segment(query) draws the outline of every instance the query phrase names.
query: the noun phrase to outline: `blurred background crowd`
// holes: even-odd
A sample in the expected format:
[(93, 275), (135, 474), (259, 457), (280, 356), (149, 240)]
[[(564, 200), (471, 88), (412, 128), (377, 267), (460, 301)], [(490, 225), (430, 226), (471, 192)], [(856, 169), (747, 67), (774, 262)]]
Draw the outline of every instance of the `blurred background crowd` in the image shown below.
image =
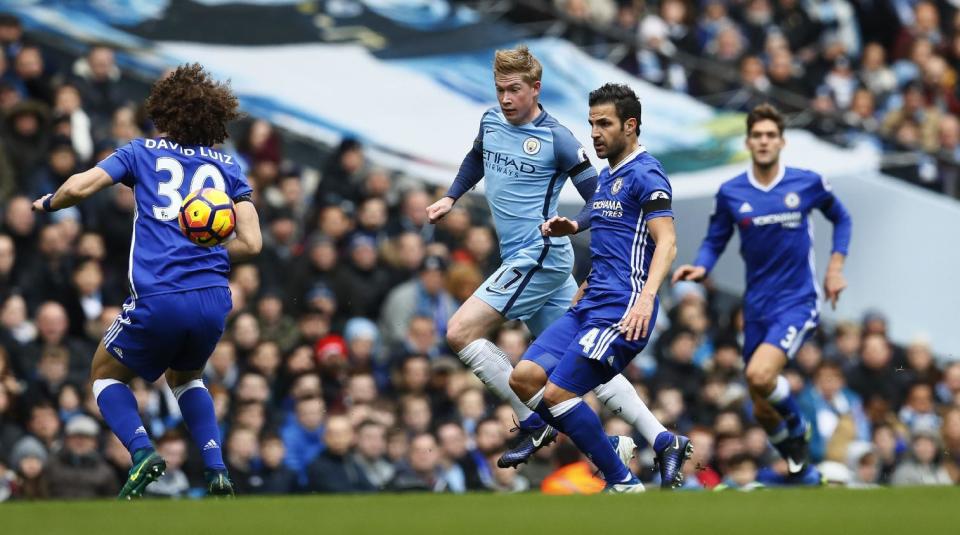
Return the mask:
[[(927, 188), (960, 198), (960, 97), (957, 77), (960, 70), (960, 16), (956, 2), (921, 0), (509, 0), (504, 15), (535, 30), (571, 40), (629, 72), (665, 88), (688, 93), (709, 104), (726, 109), (745, 111), (762, 102), (772, 102), (793, 115), (791, 125), (811, 130), (823, 138), (846, 145), (868, 142), (886, 151), (885, 171)], [(481, 5), (499, 6), (503, 3), (480, 1)]]
[[(306, 153), (271, 124), (252, 117), (236, 125), (226, 149), (241, 161), (253, 186), (264, 233), (264, 251), (255, 261), (234, 266), (230, 283), (234, 304), (225, 335), (211, 357), (205, 375), (222, 427), (227, 465), (241, 494), (394, 491), (598, 491), (602, 486), (588, 462), (565, 440), (544, 450), (520, 470), (500, 470), (495, 462), (512, 436), (513, 414), (507, 405), (499, 405), (444, 344), (449, 316), (498, 265), (497, 241), (482, 197), (469, 194), (436, 228), (426, 222), (425, 207), (443, 191), (370, 163), (361, 144), (348, 138), (326, 154)], [(0, 500), (114, 496), (130, 465), (129, 454), (101, 422), (87, 379), (92, 352), (124, 300), (134, 202), (129, 187), (112, 187), (79, 207), (50, 214), (32, 213), (29, 202), (132, 139), (155, 134), (140, 108), (148, 86), (123, 74), (108, 47), (93, 47), (75, 56), (33, 42), (14, 16), (0, 17)], [(570, 0), (564, 9), (594, 18), (593, 7), (607, 6), (606, 20), (658, 40), (635, 57), (653, 51), (664, 73), (673, 72), (664, 49), (671, 46), (727, 59), (756, 80), (751, 89), (780, 85), (842, 109), (864, 108), (879, 131), (909, 142), (910, 124), (926, 149), (942, 149), (954, 109), (953, 87), (930, 75), (939, 60), (943, 76), (952, 71), (952, 18), (929, 3), (896, 3), (898, 16), (912, 15), (893, 48), (869, 44), (885, 35), (857, 23), (853, 13), (835, 9), (833, 26), (809, 15), (797, 2), (757, 0), (738, 5), (706, 0), (698, 11), (678, 0), (668, 0), (638, 21), (636, 7)], [(936, 358), (923, 338), (901, 348), (888, 339), (886, 318), (873, 312), (856, 321), (824, 326), (793, 361), (787, 375), (813, 427), (812, 454), (830, 480), (851, 486), (960, 483), (960, 362)], [(739, 350), (742, 322), (736, 298), (708, 287), (681, 284), (666, 290), (655, 340), (627, 372), (660, 421), (691, 436), (697, 452), (687, 469), (686, 488), (751, 487), (760, 472), (781, 463), (752, 419)], [(202, 462), (186, 434), (176, 401), (161, 379), (156, 385), (137, 380), (132, 385), (149, 431), (168, 464), (168, 473), (147, 491), (160, 497), (202, 494)], [(602, 412), (609, 434), (633, 435), (641, 446), (632, 468), (646, 481), (655, 481), (651, 450), (621, 419)], [(531, 341), (525, 326), (508, 323), (493, 338), (516, 361)], [(673, 74), (666, 78), (696, 93), (713, 80)], [(814, 47), (814, 36), (829, 29), (837, 34), (834, 48)], [(845, 2), (815, 2), (823, 12)], [(634, 65), (650, 79), (646, 61)]]

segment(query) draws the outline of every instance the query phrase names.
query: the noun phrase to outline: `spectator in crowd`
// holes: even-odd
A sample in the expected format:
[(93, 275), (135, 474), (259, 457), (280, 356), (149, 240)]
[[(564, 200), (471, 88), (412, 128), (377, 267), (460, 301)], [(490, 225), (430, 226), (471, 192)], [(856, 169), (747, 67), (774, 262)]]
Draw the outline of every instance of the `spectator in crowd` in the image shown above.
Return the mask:
[(260, 474), (263, 484), (253, 491), (262, 494), (288, 494), (294, 492), (297, 488), (298, 474), (287, 467), (283, 462), (286, 454), (284, 441), (276, 434), (266, 434), (261, 441), (260, 450), (262, 465)]
[(45, 471), (51, 497), (62, 499), (88, 499), (100, 497), (114, 497), (119, 490), (119, 486), (114, 474), (97, 450), (97, 441), (100, 433), (99, 424), (91, 417), (84, 415), (77, 415), (67, 422), (65, 429), (65, 437), (63, 448), (49, 458)]
[(360, 316), (373, 319), (377, 317), (389, 285), (389, 273), (380, 265), (375, 240), (362, 234), (356, 234), (349, 240), (347, 261), (342, 263), (334, 276), (333, 282), (336, 288), (339, 312), (346, 317)]
[(421, 265), (418, 277), (393, 289), (387, 296), (380, 317), (380, 330), (385, 336), (385, 343), (392, 348), (396, 348), (403, 342), (408, 326), (414, 316), (433, 318), (435, 336), (445, 338), (447, 322), (459, 306), (445, 289), (445, 274), (448, 268), (447, 260), (439, 256), (427, 256)]
[(305, 397), (297, 401), (295, 407), (295, 419), (289, 422), (282, 427), (280, 432), (286, 452), (284, 464), (299, 475), (299, 481), (300, 485), (306, 485), (306, 467), (322, 452), (325, 447), (323, 440), (324, 428), (324, 403), (320, 397)]
[(902, 394), (900, 388), (892, 362), (892, 350), (889, 343), (883, 334), (875, 333), (864, 336), (860, 364), (847, 373), (847, 379), (850, 386), (866, 400), (876, 397), (898, 404)]
[(370, 483), (374, 489), (383, 489), (392, 479), (396, 469), (386, 458), (387, 443), (385, 426), (372, 420), (366, 420), (357, 426), (356, 450), (353, 455), (353, 463), (360, 471), (364, 479)]
[(845, 385), (845, 380), (841, 367), (834, 362), (823, 362), (817, 368), (813, 378), (813, 382), (797, 399), (806, 420), (812, 424), (813, 431), (810, 447), (811, 458), (816, 462), (826, 459), (842, 462), (846, 462), (847, 446), (853, 440), (868, 441), (870, 437), (869, 423), (866, 416), (859, 396)]
[(919, 430), (913, 434), (907, 459), (898, 465), (893, 473), (891, 482), (893, 486), (910, 485), (949, 485), (953, 483), (947, 471), (942, 465), (940, 449), (940, 440), (936, 430)]
[(190, 483), (183, 469), (184, 464), (187, 460), (187, 442), (179, 432), (172, 430), (165, 433), (156, 440), (157, 451), (166, 462), (166, 470), (163, 476), (149, 486), (146, 491), (147, 495), (166, 497), (184, 497), (190, 489)]
[(16, 497), (25, 500), (47, 499), (51, 497), (50, 486), (45, 467), (49, 457), (48, 451), (40, 441), (32, 437), (27, 437), (15, 446), (10, 455), (10, 465), (18, 476)]
[(437, 434), (443, 459), (449, 470), (456, 469), (456, 477), (461, 480), (463, 487), (467, 490), (486, 490), (491, 483), (489, 471), (491, 466), (486, 459), (477, 456), (468, 450), (467, 436), (462, 426), (454, 422), (447, 422), (438, 427)]
[(440, 452), (436, 440), (431, 433), (418, 433), (410, 440), (409, 453), (405, 460), (398, 465), (396, 473), (388, 486), (389, 490), (400, 492), (416, 491), (439, 492), (453, 492), (452, 485), (440, 463)]
[(325, 449), (313, 462), (308, 468), (309, 488), (312, 492), (329, 493), (352, 493), (369, 492), (375, 489), (371, 482), (367, 480), (362, 469), (354, 460), (353, 455), (355, 438), (352, 424), (346, 416), (331, 416), (326, 423), (324, 434)]
[(104, 137), (111, 118), (115, 111), (134, 97), (125, 87), (122, 74), (116, 64), (113, 50), (106, 46), (92, 46), (86, 55), (74, 62), (72, 83), (80, 93), (84, 108), (90, 115), (97, 137)]

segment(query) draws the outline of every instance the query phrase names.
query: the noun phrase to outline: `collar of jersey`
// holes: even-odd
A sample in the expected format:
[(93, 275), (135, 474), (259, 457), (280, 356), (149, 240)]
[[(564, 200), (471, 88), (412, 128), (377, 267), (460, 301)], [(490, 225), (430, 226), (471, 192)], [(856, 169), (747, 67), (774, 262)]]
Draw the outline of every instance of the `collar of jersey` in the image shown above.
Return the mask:
[(626, 157), (614, 167), (610, 168), (610, 174), (612, 174), (623, 168), (627, 164), (632, 161), (641, 154), (646, 151), (645, 147), (643, 145), (639, 145), (638, 148)]
[(513, 125), (507, 121), (502, 111), (498, 107), (497, 111), (503, 119), (508, 124), (516, 128), (523, 128), (528, 126), (532, 126), (537, 127), (541, 126), (548, 116), (548, 113), (539, 102), (537, 105), (540, 111), (537, 117), (531, 121), (520, 125)]
[(779, 166), (778, 173), (768, 185), (765, 186), (758, 182), (752, 172), (752, 166), (748, 167), (747, 172), (747, 176), (748, 180), (753, 187), (764, 192), (769, 192), (781, 182), (785, 174), (785, 166), (781, 163)]

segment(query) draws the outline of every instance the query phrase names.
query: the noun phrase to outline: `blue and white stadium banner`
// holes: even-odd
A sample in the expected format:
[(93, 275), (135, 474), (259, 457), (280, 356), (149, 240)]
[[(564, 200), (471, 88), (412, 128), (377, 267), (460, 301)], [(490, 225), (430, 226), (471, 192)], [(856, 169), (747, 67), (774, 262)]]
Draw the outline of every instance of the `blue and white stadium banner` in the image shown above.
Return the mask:
[(452, 7), (444, 0), (332, 0), (324, 2), (185, 0), (104, 0), (88, 1), (19, 0), (5, 6), (22, 17), (28, 28), (57, 35), (81, 45), (105, 41), (119, 48), (118, 58), (124, 67), (155, 75), (178, 63), (199, 61), (219, 77), (230, 78), (245, 111), (303, 135), (334, 143), (346, 135), (365, 142), (377, 161), (441, 183), (450, 179), (475, 135), (482, 112), (495, 103), (491, 65), (494, 50), (525, 41), (544, 64), (542, 104), (589, 147), (586, 100), (589, 91), (609, 81), (625, 82), (635, 88), (644, 103), (642, 142), (673, 172), (708, 168), (744, 157), (739, 136), (743, 121), (738, 115), (722, 114), (682, 94), (661, 90), (583, 53), (568, 42), (556, 39), (523, 39), (523, 33), (512, 26), (484, 21), (469, 9)]

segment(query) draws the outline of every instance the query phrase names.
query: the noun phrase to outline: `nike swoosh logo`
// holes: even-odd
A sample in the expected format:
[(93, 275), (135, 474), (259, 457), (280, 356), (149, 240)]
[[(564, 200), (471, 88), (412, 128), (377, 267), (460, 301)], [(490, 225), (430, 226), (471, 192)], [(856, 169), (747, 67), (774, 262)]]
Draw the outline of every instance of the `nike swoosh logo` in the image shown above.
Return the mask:
[(788, 467), (788, 471), (790, 474), (794, 474), (798, 473), (802, 470), (804, 465), (802, 463), (798, 463), (789, 457), (786, 459)]
[(539, 437), (534, 437), (532, 440), (534, 447), (539, 448), (549, 433), (550, 428), (546, 426), (543, 432)]
[(134, 473), (130, 475), (128, 479), (130, 480), (134, 480), (138, 479), (139, 476), (142, 469), (146, 464), (146, 459), (137, 469)]

